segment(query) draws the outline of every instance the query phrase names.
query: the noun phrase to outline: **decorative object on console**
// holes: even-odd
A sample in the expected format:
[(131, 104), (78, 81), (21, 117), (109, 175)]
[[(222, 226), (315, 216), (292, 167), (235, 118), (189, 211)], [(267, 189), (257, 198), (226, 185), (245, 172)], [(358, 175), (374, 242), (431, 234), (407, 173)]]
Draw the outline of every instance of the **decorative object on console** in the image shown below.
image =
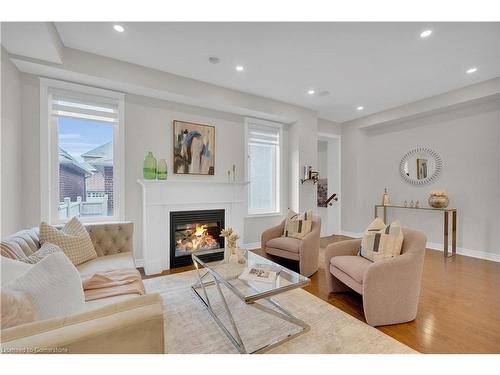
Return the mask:
[(236, 166), (237, 165), (233, 164), (232, 169), (233, 179), (233, 183), (237, 182), (236, 181)]
[(417, 200), (415, 203), (415, 208), (419, 208), (420, 206), (420, 202)]
[(390, 198), (386, 187), (384, 190), (384, 192), (382, 201), (382, 205), (390, 205)]
[(166, 180), (168, 177), (168, 170), (167, 163), (165, 159), (160, 159), (158, 163), (156, 176), (158, 180)]
[(449, 199), (446, 191), (431, 191), (428, 202), (431, 207), (438, 208), (445, 208), (447, 207), (449, 203)]
[(215, 127), (210, 125), (199, 124), (174, 120), (173, 126), (174, 174), (187, 174), (210, 175), (214, 175), (215, 159)]
[(146, 156), (144, 160), (143, 169), (143, 175), (145, 179), (153, 180), (156, 179), (157, 166), (157, 162), (151, 151), (149, 151)]
[(410, 208), (414, 208), (415, 206), (414, 202), (412, 199), (410, 202)]
[(427, 184), (437, 180), (441, 172), (443, 164), (441, 158), (437, 152), (428, 148), (420, 147), (421, 148), (414, 149), (405, 154), (400, 161), (399, 168), (401, 176), (407, 182), (414, 185), (418, 185)]
[(403, 207), (408, 207), (408, 203), (406, 199), (403, 204), (405, 206)]

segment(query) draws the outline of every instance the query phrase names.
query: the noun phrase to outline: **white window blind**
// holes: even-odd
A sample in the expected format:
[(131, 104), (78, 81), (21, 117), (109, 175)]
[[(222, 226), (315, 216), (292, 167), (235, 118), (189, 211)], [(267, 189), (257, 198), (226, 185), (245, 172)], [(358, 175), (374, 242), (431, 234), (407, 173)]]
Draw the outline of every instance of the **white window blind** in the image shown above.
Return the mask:
[(118, 101), (114, 99), (91, 95), (76, 93), (69, 91), (57, 90), (53, 90), (51, 94), (50, 109), (52, 115), (90, 120), (111, 123), (118, 123), (119, 119), (118, 108)]
[(258, 124), (249, 123), (247, 128), (248, 156), (249, 199), (249, 204), (248, 208), (249, 214), (266, 214), (279, 212), (279, 192), (280, 170), (279, 166), (280, 152), (280, 128), (272, 126), (266, 126)]

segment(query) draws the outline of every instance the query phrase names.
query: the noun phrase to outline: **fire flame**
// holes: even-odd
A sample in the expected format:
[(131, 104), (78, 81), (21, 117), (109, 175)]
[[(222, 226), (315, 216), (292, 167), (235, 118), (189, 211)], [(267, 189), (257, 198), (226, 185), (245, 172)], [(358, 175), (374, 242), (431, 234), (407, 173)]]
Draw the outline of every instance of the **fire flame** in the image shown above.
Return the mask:
[(201, 237), (204, 236), (207, 230), (207, 226), (205, 225), (197, 225), (195, 229), (194, 235), (197, 237)]

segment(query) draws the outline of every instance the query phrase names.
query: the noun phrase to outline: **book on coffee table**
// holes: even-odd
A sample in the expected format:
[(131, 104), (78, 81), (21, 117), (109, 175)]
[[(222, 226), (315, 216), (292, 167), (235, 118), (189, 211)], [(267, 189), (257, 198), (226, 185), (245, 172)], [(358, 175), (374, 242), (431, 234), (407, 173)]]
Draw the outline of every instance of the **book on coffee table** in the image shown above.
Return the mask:
[(250, 267), (245, 268), (241, 275), (240, 274), (239, 279), (247, 281), (251, 281), (264, 282), (272, 283), (276, 281), (277, 276), (281, 270), (279, 268), (266, 265), (261, 265), (257, 264)]

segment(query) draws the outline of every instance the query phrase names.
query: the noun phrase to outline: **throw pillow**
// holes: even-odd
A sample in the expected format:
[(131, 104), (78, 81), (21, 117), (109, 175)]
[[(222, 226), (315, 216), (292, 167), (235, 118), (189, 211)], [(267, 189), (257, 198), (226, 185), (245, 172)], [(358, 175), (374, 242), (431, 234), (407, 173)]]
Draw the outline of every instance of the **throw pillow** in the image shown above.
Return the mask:
[(290, 209), (289, 209), (285, 224), (284, 232), (283, 237), (290, 237), (294, 238), (301, 239), (311, 231), (312, 227), (312, 211), (310, 210), (302, 214), (297, 213)]
[(16, 279), (11, 281), (5, 285), (3, 290), (9, 290), (27, 293), (32, 297), (39, 319), (47, 319), (69, 315), (75, 313), (84, 309), (85, 303), (84, 293), (81, 279), (78, 271), (65, 254), (61, 252), (57, 252), (46, 257), (34, 265), (26, 272)]
[(382, 219), (376, 218), (369, 226), (364, 233), (361, 244), (361, 248), (359, 255), (371, 261), (376, 261), (400, 255), (403, 241), (403, 233), (398, 220), (386, 226)]
[(39, 250), (38, 250), (29, 256), (27, 257), (19, 258), (18, 260), (25, 263), (32, 264), (33, 264), (37, 263), (49, 255), (57, 252), (61, 252), (62, 250), (59, 246), (47, 242), (47, 243), (42, 244), (42, 245)]
[(12, 259), (2, 256), (0, 257), (1, 281), (2, 286), (11, 281), (17, 278), (26, 272), (30, 270), (32, 266), (18, 260)]
[(81, 222), (75, 217), (66, 223), (64, 227), (60, 230), (44, 222), (41, 223), (40, 228), (40, 243), (51, 243), (59, 246), (72, 262), (74, 265), (78, 265), (98, 257), (89, 234)]
[(29, 323), (37, 320), (37, 316), (36, 309), (31, 296), (25, 292), (15, 291), (2, 288), (1, 293), (1, 317), (0, 324), (2, 330), (8, 328), (23, 324)]

